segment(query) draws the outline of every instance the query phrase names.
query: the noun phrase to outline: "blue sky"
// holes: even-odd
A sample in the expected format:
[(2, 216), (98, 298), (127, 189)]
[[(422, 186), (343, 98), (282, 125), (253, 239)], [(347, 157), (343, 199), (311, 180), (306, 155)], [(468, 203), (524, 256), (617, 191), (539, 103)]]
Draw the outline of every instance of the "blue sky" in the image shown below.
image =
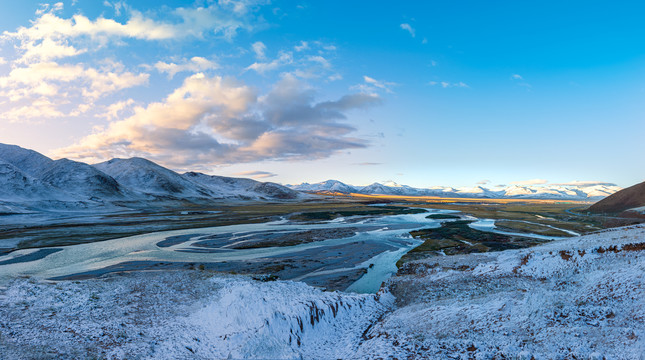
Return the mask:
[(0, 142), (17, 144), (55, 157), (67, 157), (92, 163), (115, 157), (142, 156), (179, 171), (196, 170), (213, 174), (254, 177), (284, 183), (315, 182), (332, 178), (356, 185), (388, 180), (419, 187), (438, 185), (467, 186), (489, 179), (491, 185), (537, 179), (559, 184), (576, 180), (611, 182), (624, 187), (643, 180), (641, 157), (645, 149), (645, 85), (645, 24), (641, 21), (645, 8), (640, 2), (609, 3), (596, 1), (530, 2), (429, 1), (425, 2), (166, 1), (150, 7), (150, 1), (76, 1), (43, 5), (33, 0), (0, 5)]

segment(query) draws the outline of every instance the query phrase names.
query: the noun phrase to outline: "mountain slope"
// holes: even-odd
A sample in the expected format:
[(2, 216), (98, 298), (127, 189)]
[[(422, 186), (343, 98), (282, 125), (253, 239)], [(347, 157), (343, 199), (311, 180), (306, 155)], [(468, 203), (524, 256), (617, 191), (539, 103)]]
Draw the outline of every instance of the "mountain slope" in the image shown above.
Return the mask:
[(43, 196), (58, 197), (53, 194), (59, 195), (57, 190), (26, 174), (12, 164), (5, 161), (0, 158), (0, 200), (32, 200), (42, 198)]
[(595, 213), (618, 213), (630, 209), (645, 206), (645, 181), (619, 191), (592, 205), (588, 210), (589, 211)]
[(214, 195), (207, 189), (197, 184), (186, 179), (179, 174), (150, 161), (142, 158), (135, 158), (126, 159), (114, 159), (101, 163), (92, 165), (97, 169), (113, 177), (120, 184), (136, 192), (147, 195), (160, 196), (178, 198), (210, 197)]
[(46, 183), (69, 192), (81, 195), (85, 197), (99, 200), (124, 197), (120, 186), (115, 179), (110, 176), (87, 164), (66, 159), (60, 159), (53, 162), (41, 175), (41, 180)]
[(14, 145), (2, 144), (0, 142), (0, 158), (6, 162), (11, 164), (22, 171), (23, 173), (36, 178), (40, 176), (43, 171), (53, 164), (54, 160), (51, 159), (35, 151)]
[(14, 199), (80, 201), (98, 200), (102, 198), (113, 198), (122, 196), (119, 185), (114, 179), (87, 164), (66, 159), (53, 160), (32, 150), (26, 149), (13, 145), (0, 144), (0, 165), (2, 169), (0, 194), (1, 200)]
[(235, 178), (211, 175), (195, 172), (188, 172), (181, 175), (185, 178), (209, 190), (215, 197), (249, 199), (260, 199), (264, 198), (275, 199), (294, 199), (299, 198), (301, 194), (296, 191), (274, 183), (266, 183), (244, 178)]
[(337, 180), (329, 180), (321, 182), (312, 184), (307, 183), (303, 183), (298, 185), (286, 185), (294, 190), (316, 192), (321, 192), (325, 191), (332, 192), (344, 193), (348, 194), (357, 192), (357, 188), (343, 183)]

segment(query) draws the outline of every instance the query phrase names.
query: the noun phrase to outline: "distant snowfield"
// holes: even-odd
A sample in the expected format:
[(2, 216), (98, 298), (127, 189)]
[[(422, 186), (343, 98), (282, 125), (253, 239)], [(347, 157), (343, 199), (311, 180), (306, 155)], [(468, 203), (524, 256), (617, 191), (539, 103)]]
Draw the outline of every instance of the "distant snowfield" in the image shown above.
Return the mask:
[(632, 226), (553, 242), (533, 248), (492, 253), (439, 257), (410, 263), (377, 295), (324, 292), (299, 282), (279, 281), (262, 283), (240, 276), (212, 275), (201, 271), (115, 275), (100, 279), (50, 284), (18, 278), (0, 291), (0, 353), (5, 358), (19, 359), (57, 357), (70, 358), (147, 358), (151, 359), (222, 358), (332, 359), (339, 358), (523, 358), (641, 359), (645, 348), (645, 226)]

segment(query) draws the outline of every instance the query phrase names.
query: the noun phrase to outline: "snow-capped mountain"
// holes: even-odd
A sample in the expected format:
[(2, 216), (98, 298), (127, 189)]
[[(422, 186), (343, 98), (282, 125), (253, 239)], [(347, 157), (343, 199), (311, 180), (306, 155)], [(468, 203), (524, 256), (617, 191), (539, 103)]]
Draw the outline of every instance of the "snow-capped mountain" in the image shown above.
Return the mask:
[(359, 189), (358, 193), (365, 194), (372, 194), (395, 195), (405, 195), (409, 196), (420, 195), (419, 189), (417, 189), (407, 186), (403, 186), (396, 184), (392, 184), (395, 186), (390, 186), (379, 183), (373, 183), (369, 185)]
[(8, 200), (27, 200), (40, 198), (46, 194), (54, 194), (58, 191), (39, 180), (34, 178), (20, 170), (12, 164), (0, 159), (0, 185), (0, 198)]
[(186, 179), (179, 174), (150, 161), (142, 158), (136, 158), (122, 159), (116, 158), (105, 162), (93, 165), (97, 169), (102, 171), (111, 176), (117, 181), (124, 186), (139, 193), (151, 196), (165, 196), (179, 198), (209, 197), (213, 195), (209, 190), (191, 181)]
[(259, 182), (251, 179), (226, 177), (220, 176), (208, 175), (196, 172), (188, 172), (181, 175), (193, 182), (202, 186), (210, 191), (215, 197), (230, 197), (234, 196), (243, 199), (271, 198), (272, 199), (295, 199), (301, 197), (303, 194), (297, 191), (293, 190), (281, 185), (269, 182)]
[(121, 198), (124, 196), (120, 184), (112, 177), (94, 167), (87, 164), (66, 159), (61, 159), (52, 162), (46, 170), (42, 172), (39, 178), (44, 182), (54, 187), (62, 189), (67, 192), (81, 195), (88, 198), (96, 200)]
[(0, 144), (0, 164), (2, 175), (2, 187), (0, 188), (1, 200), (14, 199), (22, 199), (52, 201), (81, 201), (85, 200), (100, 201), (104, 199), (113, 199), (122, 197), (120, 186), (113, 178), (87, 164), (64, 159), (54, 161), (34, 151), (21, 148), (17, 146)]
[(0, 143), (0, 158), (6, 162), (11, 164), (20, 169), (24, 173), (33, 177), (38, 177), (51, 166), (54, 160), (51, 159), (35, 151), (29, 149), (25, 149), (15, 145), (4, 144)]
[(348, 185), (336, 180), (330, 180), (313, 184), (305, 183), (298, 185), (286, 185), (293, 189), (310, 192), (322, 192), (333, 191), (343, 193), (356, 193), (370, 195), (430, 196), (449, 197), (488, 198), (549, 199), (572, 200), (597, 200), (611, 195), (622, 188), (612, 185), (596, 185), (590, 186), (572, 185), (568, 186), (556, 185), (525, 186), (515, 185), (501, 187), (487, 188), (482, 186), (457, 188), (438, 186), (427, 188), (415, 188), (390, 181), (382, 183), (374, 183), (364, 187)]
[(90, 207), (107, 206), (114, 207), (128, 202), (151, 201), (189, 201), (203, 203), (227, 199), (239, 201), (250, 200), (285, 200), (298, 199), (309, 196), (275, 183), (264, 183), (249, 179), (221, 177), (192, 172), (184, 174), (179, 174), (143, 158), (114, 159), (95, 165), (91, 165), (66, 159), (54, 160), (36, 152), (13, 145), (0, 144), (0, 212), (18, 212), (34, 210), (81, 209)]
[(295, 190), (301, 191), (318, 192), (329, 191), (327, 192), (352, 193), (357, 193), (357, 188), (343, 183), (339, 181), (335, 180), (328, 180), (323, 182), (312, 184), (307, 183), (303, 183), (298, 185), (286, 185)]

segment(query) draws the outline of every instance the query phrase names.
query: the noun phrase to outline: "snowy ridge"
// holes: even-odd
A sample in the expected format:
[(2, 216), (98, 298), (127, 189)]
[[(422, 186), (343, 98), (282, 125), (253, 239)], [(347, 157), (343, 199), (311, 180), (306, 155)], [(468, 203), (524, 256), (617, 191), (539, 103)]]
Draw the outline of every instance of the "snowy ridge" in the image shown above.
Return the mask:
[(598, 200), (621, 190), (617, 185), (595, 185), (591, 186), (577, 185), (570, 185), (566, 186), (558, 185), (528, 186), (513, 185), (502, 187), (487, 188), (482, 186), (457, 188), (438, 186), (427, 188), (417, 188), (389, 181), (382, 183), (374, 183), (364, 187), (348, 185), (336, 180), (329, 180), (313, 184), (305, 183), (297, 185), (286, 185), (291, 188), (299, 191), (316, 192), (327, 192), (354, 193), (370, 195), (430, 196), (448, 197), (491, 198), (515, 198), (538, 199), (583, 200)]
[(189, 201), (203, 204), (216, 200), (257, 201), (306, 199), (308, 195), (274, 183), (264, 183), (253, 180), (214, 176), (191, 172), (184, 174), (179, 174), (143, 158), (114, 159), (95, 165), (91, 165), (66, 159), (52, 160), (36, 152), (13, 145), (0, 144), (0, 213), (21, 213), (34, 211), (79, 210), (94, 208), (116, 209), (125, 202), (158, 201)]
[(355, 187), (348, 185), (336, 180), (329, 180), (314, 184), (304, 183), (297, 185), (286, 185), (294, 190), (305, 191), (310, 191), (314, 192), (319, 191), (324, 191), (344, 193), (355, 193), (358, 191)]
[(87, 164), (66, 159), (61, 159), (53, 162), (46, 170), (41, 173), (40, 178), (46, 183), (52, 186), (65, 190), (66, 192), (73, 193), (98, 201), (105, 199), (118, 199), (123, 198), (124, 194), (122, 193), (120, 184), (114, 178)]
[(213, 195), (206, 189), (186, 179), (174, 171), (167, 169), (148, 160), (138, 157), (126, 159), (112, 159), (108, 161), (94, 165), (94, 167), (108, 174), (124, 186), (139, 193), (152, 196), (171, 196), (177, 198), (206, 197)]
[(194, 172), (188, 172), (182, 175), (182, 176), (207, 189), (216, 197), (234, 197), (242, 199), (275, 198), (276, 199), (297, 199), (306, 197), (306, 195), (278, 184), (267, 182), (260, 182), (250, 179), (225, 177), (221, 176), (210, 175)]

